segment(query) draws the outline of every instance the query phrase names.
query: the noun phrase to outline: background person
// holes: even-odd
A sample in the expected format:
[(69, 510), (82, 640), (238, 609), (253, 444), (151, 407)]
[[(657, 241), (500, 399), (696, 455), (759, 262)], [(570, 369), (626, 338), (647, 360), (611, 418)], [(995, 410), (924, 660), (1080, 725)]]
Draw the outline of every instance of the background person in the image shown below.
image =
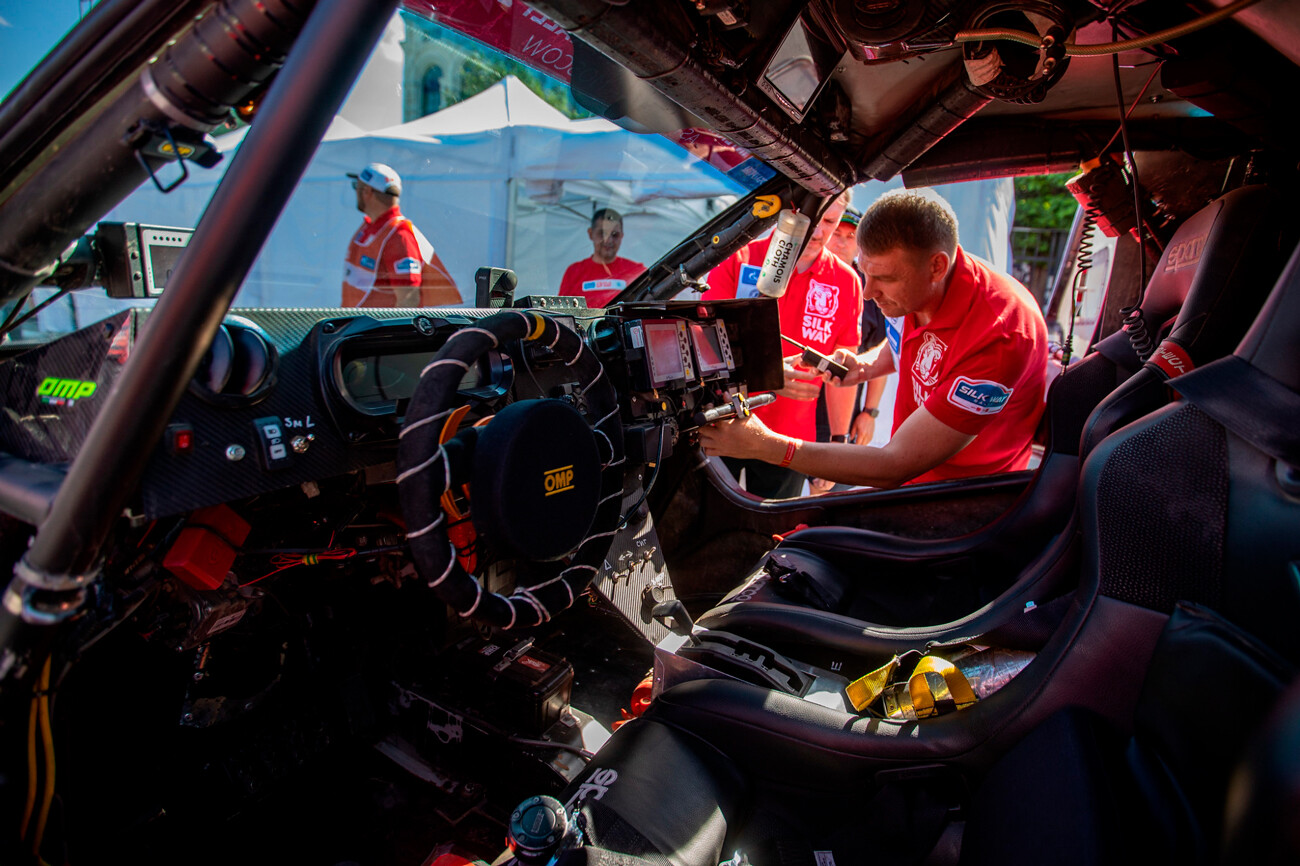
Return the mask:
[(587, 233), (594, 249), (591, 256), (571, 264), (567, 267), (561, 281), (558, 295), (585, 297), (588, 306), (592, 308), (604, 307), (625, 288), (630, 281), (646, 270), (645, 265), (617, 256), (624, 235), (622, 214), (611, 208), (601, 208), (594, 213)]
[[(838, 482), (888, 488), (907, 482), (944, 480), (1027, 468), (1034, 433), (1044, 408), (1047, 351), (1046, 325), (1034, 299), (1022, 285), (963, 251), (957, 243), (957, 221), (948, 204), (936, 196), (917, 191), (899, 191), (885, 195), (866, 210), (857, 232), (858, 260), (866, 279), (863, 295), (900, 327), (899, 376), (891, 440), (883, 447), (800, 442), (766, 427), (758, 418), (716, 423), (699, 432), (704, 453), (789, 464), (792, 469)], [(840, 352), (836, 358), (849, 367), (845, 385), (865, 381), (895, 371), (895, 354), (891, 351), (866, 364), (853, 352)]]
[[(861, 292), (859, 279), (848, 266), (825, 248), (850, 198), (847, 190), (826, 209), (818, 223), (812, 226), (810, 236), (799, 257), (785, 294), (778, 300), (781, 334), (829, 355), (842, 348), (856, 351), (860, 343)], [(776, 402), (755, 411), (766, 427), (796, 440), (816, 439), (816, 399), (824, 384), (818, 375), (798, 363), (798, 352), (785, 357), (786, 387), (779, 391)], [(755, 286), (771, 237), (751, 242), (710, 272), (704, 300), (759, 296)], [(805, 473), (780, 465), (780, 458), (774, 461), (752, 460), (727, 460), (728, 467), (738, 479), (744, 468), (746, 490), (765, 498), (786, 498), (801, 495)], [(853, 415), (856, 388), (831, 387), (826, 389), (830, 433), (846, 438)]]
[(342, 307), (408, 307), (457, 305), (463, 302), (458, 288), (427, 238), (400, 212), (401, 178), (391, 167), (381, 163), (371, 163), (357, 174), (350, 174), (356, 194), (356, 208), (365, 215), (364, 223), (351, 239), (345, 259), (342, 292)]

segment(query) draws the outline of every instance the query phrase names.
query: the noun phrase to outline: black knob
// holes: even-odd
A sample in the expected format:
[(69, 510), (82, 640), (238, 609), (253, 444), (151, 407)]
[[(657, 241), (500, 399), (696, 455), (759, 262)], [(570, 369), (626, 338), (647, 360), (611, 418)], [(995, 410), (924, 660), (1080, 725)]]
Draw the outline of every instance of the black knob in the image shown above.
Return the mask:
[(508, 828), (507, 843), (515, 857), (523, 864), (545, 864), (567, 839), (570, 831), (570, 823), (563, 806), (556, 798), (548, 796), (534, 796), (520, 804), (512, 814)]

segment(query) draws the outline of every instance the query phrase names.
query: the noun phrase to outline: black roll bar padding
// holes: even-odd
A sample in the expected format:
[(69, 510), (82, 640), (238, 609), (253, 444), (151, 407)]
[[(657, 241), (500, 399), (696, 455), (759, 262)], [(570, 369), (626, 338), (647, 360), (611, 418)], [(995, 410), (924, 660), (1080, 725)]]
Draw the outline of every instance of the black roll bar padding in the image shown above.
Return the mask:
[(139, 156), (150, 129), (177, 126), (202, 135), (227, 118), (229, 109), (274, 73), (293, 44), (315, 0), (224, 0), (175, 41), (97, 116), (10, 192), (0, 208), (0, 263), (0, 303), (20, 296), (40, 281), (36, 274), (57, 261), (67, 248), (167, 161), (163, 156)]
[(223, 182), (219, 185), (168, 285), (148, 321), (117, 384), (94, 423), (24, 561), (29, 571), (37, 575), (74, 576), (90, 571), (113, 524), (137, 486), (152, 451), (242, 283), (330, 123), (396, 7), (398, 0), (320, 0), (271, 90)]
[(88, 14), (0, 104), (0, 202), (4, 196), (2, 191), (26, 165), (30, 155), (42, 152), (67, 125), (68, 120), (79, 115), (104, 98), (121, 78), (121, 70), (143, 66), (151, 56), (156, 55), (181, 27), (180, 23), (193, 19), (212, 0), (105, 0), (95, 4)]

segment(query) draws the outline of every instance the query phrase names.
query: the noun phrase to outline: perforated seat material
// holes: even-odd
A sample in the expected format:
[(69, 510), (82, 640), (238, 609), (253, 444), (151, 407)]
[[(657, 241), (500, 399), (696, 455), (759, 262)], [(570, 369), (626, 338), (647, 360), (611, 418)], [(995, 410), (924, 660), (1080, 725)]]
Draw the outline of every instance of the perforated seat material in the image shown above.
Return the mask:
[(1222, 597), (1224, 534), (1228, 500), (1227, 447), (1224, 431), (1196, 407), (1182, 405), (1110, 445), (1109, 440), (1094, 457), (1105, 457), (1096, 487), (1095, 516), (1098, 535), (1107, 541), (1099, 550), (1100, 581), (1102, 594), (1168, 613), (1181, 598), (1216, 607)]

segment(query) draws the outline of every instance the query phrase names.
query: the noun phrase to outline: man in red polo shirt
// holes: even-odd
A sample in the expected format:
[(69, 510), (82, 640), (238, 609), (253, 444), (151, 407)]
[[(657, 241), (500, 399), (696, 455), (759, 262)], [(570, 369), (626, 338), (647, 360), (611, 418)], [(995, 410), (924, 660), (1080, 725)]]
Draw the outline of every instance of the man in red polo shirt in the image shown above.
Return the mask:
[(1046, 381), (1047, 340), (1044, 319), (1025, 287), (963, 251), (957, 244), (957, 223), (950, 207), (934, 194), (904, 190), (882, 196), (864, 215), (858, 229), (859, 263), (865, 276), (864, 297), (875, 302), (900, 334), (896, 363), (893, 350), (866, 365), (851, 351), (836, 355), (849, 369), (843, 384), (854, 384), (900, 370), (891, 441), (883, 447), (800, 442), (772, 431), (755, 419), (721, 422), (701, 431), (700, 440), (706, 453), (758, 459), (843, 483), (890, 487), (909, 482), (937, 481), (1027, 468), (1032, 438), (1043, 410)]
[(561, 280), (559, 295), (584, 297), (590, 308), (604, 307), (626, 287), (627, 283), (646, 270), (643, 264), (617, 256), (624, 235), (622, 214), (611, 208), (603, 208), (594, 212), (588, 234), (593, 246), (592, 256), (569, 265)]
[[(778, 301), (781, 334), (829, 355), (842, 348), (856, 352), (860, 344), (860, 322), (863, 304), (859, 279), (850, 266), (826, 249), (827, 240), (832, 236), (850, 199), (847, 191), (828, 207), (817, 224), (811, 227), (811, 234), (798, 259), (786, 292)], [(798, 351), (786, 357), (786, 385), (773, 404), (756, 410), (756, 414), (769, 429), (799, 440), (816, 440), (816, 404), (823, 383), (817, 374), (798, 364)], [(704, 300), (759, 296), (755, 285), (771, 238), (753, 241), (709, 273)], [(766, 498), (786, 498), (799, 495), (805, 476), (803, 472), (754, 460), (727, 462), (734, 475), (745, 468), (747, 491)], [(846, 442), (856, 399), (856, 388), (832, 386), (826, 389), (828, 422), (833, 441)]]
[(365, 221), (352, 238), (345, 258), (341, 305), (345, 307), (410, 307), (457, 305), (463, 302), (455, 282), (425, 236), (400, 212), (399, 201), (402, 191), (401, 179), (390, 166), (372, 162), (357, 174), (349, 174), (356, 194), (357, 209), (365, 215)]

